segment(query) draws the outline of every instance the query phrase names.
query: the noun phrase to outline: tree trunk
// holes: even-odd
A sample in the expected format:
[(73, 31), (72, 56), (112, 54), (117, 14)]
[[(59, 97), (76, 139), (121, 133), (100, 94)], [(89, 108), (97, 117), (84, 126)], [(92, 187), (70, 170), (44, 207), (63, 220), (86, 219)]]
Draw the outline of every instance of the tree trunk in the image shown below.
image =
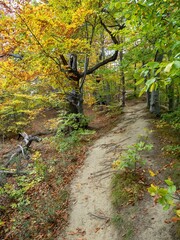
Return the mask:
[(126, 99), (126, 94), (125, 83), (125, 79), (124, 72), (122, 69), (121, 73), (121, 77), (122, 87), (122, 107), (125, 107)]
[(173, 111), (174, 109), (174, 86), (173, 81), (167, 88), (168, 95), (167, 93), (168, 97), (168, 105), (169, 111)]
[[(160, 108), (159, 93), (159, 86), (157, 89), (152, 91), (151, 93), (150, 102), (150, 112), (155, 114), (156, 116), (160, 116)], [(156, 52), (154, 61), (156, 62), (160, 62), (158, 63), (162, 62), (163, 58), (163, 53), (159, 53), (158, 49)], [(154, 73), (156, 70), (158, 69), (154, 69)], [(159, 77), (159, 73), (158, 75), (155, 77)]]
[(122, 67), (123, 54), (123, 50), (121, 50), (120, 53), (120, 65), (121, 69), (120, 76), (121, 74), (121, 78), (120, 82), (121, 80), (122, 90), (122, 107), (125, 107), (126, 95), (125, 97), (126, 92), (125, 85), (125, 78), (124, 71)]
[(177, 86), (177, 94), (176, 101), (175, 108), (178, 108), (180, 104), (180, 97), (179, 88)]
[[(91, 74), (101, 67), (107, 64), (116, 60), (118, 56), (118, 50), (114, 50), (116, 51), (109, 57), (99, 62), (90, 68), (88, 69), (89, 62), (89, 58), (86, 54), (85, 60), (84, 69), (83, 73), (79, 71), (77, 65), (77, 55), (75, 54), (70, 54), (70, 57), (69, 64), (66, 60), (63, 54), (60, 55), (60, 59), (62, 63), (66, 68), (66, 70), (62, 69), (62, 70), (65, 74), (68, 80), (70, 80), (75, 86), (71, 92), (67, 94), (66, 99), (69, 103), (69, 113), (83, 113), (83, 88), (85, 80), (87, 75)], [(119, 41), (104, 23), (102, 20), (100, 22), (104, 29), (109, 35), (111, 39), (114, 44), (119, 44)], [(94, 33), (95, 27), (93, 28), (92, 33), (90, 39), (89, 38), (87, 25), (86, 23), (87, 33), (87, 40), (89, 40), (91, 46)], [(123, 25), (119, 25), (120, 29), (126, 28), (125, 27), (124, 23)]]
[[(78, 80), (74, 85), (74, 89), (67, 95), (67, 99), (69, 103), (68, 110), (69, 113), (76, 113), (74, 114), (82, 113), (83, 115), (83, 99), (82, 86), (78, 86), (80, 85), (80, 76)], [(77, 55), (75, 54), (70, 54), (69, 65), (71, 69), (75, 72), (77, 71)]]
[(156, 116), (160, 116), (160, 111), (159, 96), (159, 90), (155, 90), (151, 92), (150, 105), (150, 112), (155, 114)]
[(151, 96), (151, 92), (148, 90), (147, 91), (146, 96), (147, 102), (147, 106), (149, 110), (150, 108)]
[[(136, 83), (137, 81), (135, 77), (134, 80), (134, 97), (137, 97), (137, 88)], [(137, 67), (136, 66), (136, 62), (134, 66), (134, 70), (135, 72)]]
[(78, 91), (74, 90), (73, 90), (69, 93), (68, 94), (66, 98), (69, 104), (68, 105), (68, 113), (71, 114), (69, 113), (73, 113), (77, 114), (78, 112), (78, 104), (79, 100)]

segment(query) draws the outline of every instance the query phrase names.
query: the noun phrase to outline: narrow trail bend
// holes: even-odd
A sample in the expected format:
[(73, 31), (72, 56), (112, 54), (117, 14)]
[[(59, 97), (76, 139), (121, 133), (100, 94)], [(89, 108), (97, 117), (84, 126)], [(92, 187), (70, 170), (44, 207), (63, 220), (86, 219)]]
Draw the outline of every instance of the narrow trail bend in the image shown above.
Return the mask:
[[(87, 157), (82, 168), (78, 171), (76, 176), (71, 185), (71, 200), (70, 207), (71, 205), (69, 224), (62, 236), (57, 239), (62, 240), (120, 240), (122, 239), (118, 232), (110, 222), (110, 219), (113, 215), (113, 211), (111, 203), (110, 192), (111, 175), (112, 170), (111, 166), (113, 161), (116, 160), (120, 152), (123, 149), (137, 141), (139, 135), (144, 133), (144, 129), (148, 127), (149, 123), (147, 118), (144, 117), (147, 115), (146, 106), (144, 103), (138, 103), (137, 105), (131, 106), (125, 109), (120, 123), (105, 136), (97, 140), (89, 150), (87, 154)], [(140, 239), (146, 239), (141, 236)], [(157, 238), (153, 240), (162, 240)], [(147, 230), (145, 234), (148, 234)]]

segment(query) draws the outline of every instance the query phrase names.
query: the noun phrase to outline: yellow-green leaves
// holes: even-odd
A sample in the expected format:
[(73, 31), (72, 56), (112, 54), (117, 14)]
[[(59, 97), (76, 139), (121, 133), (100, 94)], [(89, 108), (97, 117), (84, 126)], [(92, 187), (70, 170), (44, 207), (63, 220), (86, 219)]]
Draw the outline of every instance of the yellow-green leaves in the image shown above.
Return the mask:
[[(168, 186), (166, 187), (160, 187), (153, 184), (148, 188), (148, 192), (149, 192), (151, 196), (155, 197), (155, 202), (156, 202), (160, 203), (163, 207), (164, 210), (168, 210), (170, 207), (171, 206), (175, 206), (174, 197), (175, 192), (176, 194), (176, 187), (171, 179), (170, 178), (166, 180), (165, 181)], [(150, 172), (150, 174), (154, 175), (154, 173)]]
[(150, 185), (152, 186), (148, 188), (148, 192), (152, 195), (150, 196), (155, 196), (157, 192), (158, 188), (158, 187), (153, 184)]
[(164, 72), (169, 73), (172, 67), (174, 62), (169, 63), (166, 67), (165, 66)]

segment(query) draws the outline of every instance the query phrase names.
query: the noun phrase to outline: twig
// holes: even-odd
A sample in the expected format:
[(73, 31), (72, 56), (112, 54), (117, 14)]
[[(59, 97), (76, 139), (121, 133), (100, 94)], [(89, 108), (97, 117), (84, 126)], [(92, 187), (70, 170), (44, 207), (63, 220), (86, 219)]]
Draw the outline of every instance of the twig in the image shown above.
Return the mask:
[(22, 146), (21, 145), (17, 145), (20, 147), (22, 154), (24, 158), (25, 160), (26, 158), (24, 152), (24, 150)]
[[(110, 174), (100, 179), (100, 181), (101, 181), (111, 176), (112, 174), (113, 173), (115, 172), (112, 172)], [(117, 171), (116, 170), (116, 172), (117, 172)]]
[(88, 214), (91, 216), (104, 220), (108, 220), (107, 221), (111, 219), (109, 217), (97, 215), (89, 212)]
[(106, 174), (111, 174), (117, 172), (116, 170), (111, 170), (113, 171), (109, 171), (103, 172), (101, 173), (96, 175), (96, 173), (92, 174), (91, 173), (91, 177), (98, 177), (102, 176)]
[(0, 170), (0, 174), (3, 174), (11, 176), (16, 175), (25, 175), (29, 173), (27, 172), (21, 171), (17, 173), (17, 172), (8, 171), (6, 170)]
[(124, 139), (119, 142), (118, 145), (119, 147), (120, 143), (121, 143), (131, 138), (132, 137), (128, 137)]
[(91, 174), (93, 175), (99, 173), (100, 173), (109, 169), (110, 168), (112, 167), (109, 165), (103, 168), (103, 169), (98, 171), (94, 173)]

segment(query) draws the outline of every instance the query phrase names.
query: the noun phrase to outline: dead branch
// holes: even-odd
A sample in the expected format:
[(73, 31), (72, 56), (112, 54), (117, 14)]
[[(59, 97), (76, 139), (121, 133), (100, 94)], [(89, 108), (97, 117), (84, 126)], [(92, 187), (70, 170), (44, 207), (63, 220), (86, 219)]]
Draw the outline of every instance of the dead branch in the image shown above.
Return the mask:
[(15, 151), (11, 156), (10, 158), (5, 165), (6, 169), (10, 164), (12, 164), (17, 161), (20, 162), (21, 160), (21, 158), (17, 159), (17, 158), (21, 153), (22, 155), (25, 160), (29, 160), (29, 154), (28, 156), (27, 152), (30, 146), (33, 141), (38, 142), (42, 141), (40, 140), (42, 139), (36, 136), (28, 135), (27, 133), (23, 132), (24, 133), (20, 133), (18, 138), (19, 140), (22, 136), (23, 138), (23, 140), (25, 144), (24, 146), (20, 145), (18, 145), (18, 147)]
[(28, 134), (24, 132), (19, 134), (19, 138), (22, 137), (23, 137), (23, 139), (25, 143), (25, 147), (29, 148), (30, 146), (33, 141), (38, 142), (42, 141), (40, 140), (42, 139), (36, 136), (28, 135)]

